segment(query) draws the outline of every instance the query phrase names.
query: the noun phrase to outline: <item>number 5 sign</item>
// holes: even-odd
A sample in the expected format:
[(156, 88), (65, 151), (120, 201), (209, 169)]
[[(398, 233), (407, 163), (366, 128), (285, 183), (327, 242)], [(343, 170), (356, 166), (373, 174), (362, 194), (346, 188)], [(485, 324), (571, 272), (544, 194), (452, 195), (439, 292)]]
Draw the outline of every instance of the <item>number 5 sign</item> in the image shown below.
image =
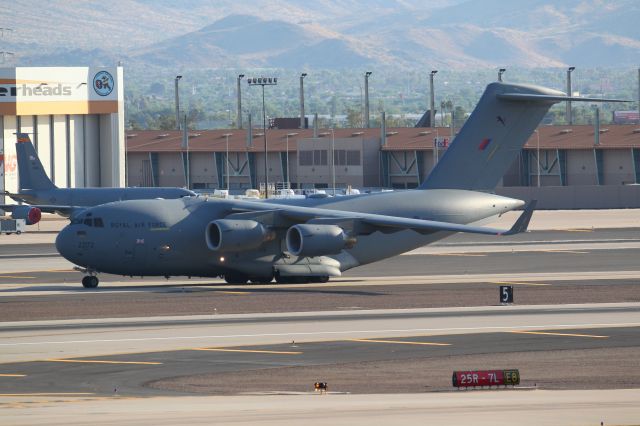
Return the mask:
[(512, 304), (514, 300), (513, 290), (513, 286), (512, 286), (503, 285), (499, 287), (499, 293), (500, 303), (503, 304)]

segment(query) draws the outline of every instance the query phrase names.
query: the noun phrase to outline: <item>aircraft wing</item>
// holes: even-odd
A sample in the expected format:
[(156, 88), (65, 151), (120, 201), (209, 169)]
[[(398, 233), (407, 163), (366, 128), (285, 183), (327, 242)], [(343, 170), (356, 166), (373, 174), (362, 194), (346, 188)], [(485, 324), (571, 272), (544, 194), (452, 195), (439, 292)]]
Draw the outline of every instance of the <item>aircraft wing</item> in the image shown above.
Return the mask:
[(12, 212), (17, 209), (31, 208), (35, 208), (39, 209), (42, 213), (52, 213), (60, 215), (66, 217), (71, 217), (82, 211), (88, 207), (76, 206), (46, 205), (32, 204), (0, 204), (0, 210), (13, 213)]
[(507, 230), (483, 227), (446, 222), (373, 214), (315, 208), (288, 206), (278, 209), (268, 209), (259, 203), (251, 203), (251, 207), (245, 210), (244, 205), (236, 210), (243, 211), (227, 215), (227, 219), (239, 219), (254, 220), (262, 223), (267, 226), (279, 227), (283, 228), (302, 223), (336, 225), (341, 227), (354, 235), (366, 235), (376, 231), (390, 233), (408, 229), (425, 234), (438, 231), (461, 232), (491, 235), (512, 235), (526, 231), (536, 205), (536, 200), (532, 200), (525, 208), (523, 212), (511, 228)]

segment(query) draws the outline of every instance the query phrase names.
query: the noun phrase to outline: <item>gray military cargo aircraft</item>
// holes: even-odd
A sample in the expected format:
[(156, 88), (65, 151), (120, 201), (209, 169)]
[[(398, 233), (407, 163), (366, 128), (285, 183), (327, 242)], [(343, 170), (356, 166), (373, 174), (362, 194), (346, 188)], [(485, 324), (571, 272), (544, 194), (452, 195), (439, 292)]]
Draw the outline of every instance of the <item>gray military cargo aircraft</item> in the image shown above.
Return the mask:
[(562, 92), (530, 85), (491, 83), (486, 89), (477, 106), (443, 157), (419, 189), (320, 199), (251, 201), (186, 198), (171, 200), (147, 200), (115, 202), (88, 209), (77, 216), (57, 237), (56, 246), (61, 255), (81, 268), (87, 274), (81, 281), (86, 288), (98, 286), (97, 272), (134, 276), (182, 276), (223, 277), (228, 283), (265, 282), (324, 282), (346, 270), (403, 253), (441, 239), (456, 232), (508, 235), (526, 231), (535, 203), (530, 203), (509, 231), (474, 226), (473, 223), (524, 206), (523, 201), (490, 194), (552, 104), (566, 100), (587, 100), (583, 98), (569, 98)]
[(141, 199), (153, 199), (157, 198), (170, 199), (196, 195), (193, 191), (175, 187), (140, 187), (118, 188), (109, 187), (89, 188), (58, 188), (47, 175), (28, 134), (18, 132), (17, 137), (16, 150), (18, 166), (19, 188), (18, 193), (4, 193), (15, 200), (29, 205), (0, 205), (0, 210), (10, 211), (14, 219), (25, 219), (28, 225), (35, 224), (40, 220), (41, 212), (57, 213), (63, 216), (69, 217), (88, 207), (115, 201)]

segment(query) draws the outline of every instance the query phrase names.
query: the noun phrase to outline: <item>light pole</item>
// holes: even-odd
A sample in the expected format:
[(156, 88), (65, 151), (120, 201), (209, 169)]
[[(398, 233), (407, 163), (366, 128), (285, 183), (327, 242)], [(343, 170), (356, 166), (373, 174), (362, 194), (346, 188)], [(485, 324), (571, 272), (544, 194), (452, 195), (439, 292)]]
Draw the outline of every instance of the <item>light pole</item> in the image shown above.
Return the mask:
[(439, 71), (433, 69), (430, 73), (430, 127), (435, 128), (435, 105), (434, 84), (434, 78), (435, 74)]
[(242, 74), (239, 74), (237, 78), (237, 118), (236, 116), (237, 123), (237, 127), (238, 129), (242, 129), (242, 107), (241, 102), (242, 104), (241, 97), (241, 79), (246, 75)]
[(506, 70), (506, 68), (500, 68), (498, 72), (498, 81), (500, 82), (504, 81), (502, 79), (502, 76)]
[(288, 141), (289, 137), (293, 137), (299, 134), (296, 132), (291, 132), (293, 133), (288, 133), (286, 136), (286, 175), (287, 189), (290, 189), (290, 182), (289, 163), (289, 146)]
[(263, 121), (264, 152), (265, 181), (265, 198), (268, 198), (268, 170), (267, 147), (266, 124), (265, 97), (264, 89), (265, 85), (277, 85), (277, 77), (261, 77), (255, 78), (248, 78), (248, 81), (249, 86), (256, 86), (258, 85), (262, 87), (262, 99)]
[(304, 88), (303, 81), (304, 79), (307, 75), (307, 73), (302, 73), (300, 76), (300, 129), (302, 129), (306, 128), (305, 123), (305, 118), (304, 97)]
[(179, 130), (181, 129), (180, 120), (179, 94), (179, 81), (182, 77), (182, 75), (177, 75), (175, 78), (175, 103), (176, 125), (176, 129)]
[(364, 87), (365, 93), (365, 128), (369, 128), (370, 126), (369, 113), (369, 95), (368, 82), (369, 76), (373, 73), (369, 71), (367, 71), (364, 76), (365, 88)]
[[(576, 68), (572, 66), (567, 69), (567, 96), (570, 98), (572, 95), (571, 72)], [(571, 101), (567, 101), (566, 108), (566, 120), (568, 125), (572, 125), (572, 118)]]
[(540, 146), (539, 129), (536, 129), (535, 131), (537, 138), (537, 187), (540, 187), (540, 177), (541, 173), (540, 158)]
[(334, 130), (335, 129), (331, 128), (332, 139), (331, 152), (332, 175), (332, 177), (333, 196), (335, 196), (336, 185), (335, 182), (335, 139)]
[(229, 191), (230, 186), (229, 182), (230, 178), (229, 167), (229, 137), (233, 135), (232, 133), (226, 133), (222, 135), (225, 136), (226, 140), (225, 170), (226, 174), (226, 190)]

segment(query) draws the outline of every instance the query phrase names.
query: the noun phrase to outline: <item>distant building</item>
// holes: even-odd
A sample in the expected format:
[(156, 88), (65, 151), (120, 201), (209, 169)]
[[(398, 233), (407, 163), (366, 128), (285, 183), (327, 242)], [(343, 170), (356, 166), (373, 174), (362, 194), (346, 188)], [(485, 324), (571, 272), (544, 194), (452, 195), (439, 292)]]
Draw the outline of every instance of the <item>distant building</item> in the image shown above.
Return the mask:
[[(269, 182), (274, 183), (290, 181), (292, 188), (331, 188), (335, 176), (336, 187), (343, 188), (349, 185), (360, 188), (383, 187), (400, 189), (413, 188), (426, 179), (436, 160), (446, 154), (446, 148), (439, 149), (436, 156), (434, 139), (450, 138), (450, 128), (392, 128), (382, 135), (380, 129), (342, 129), (320, 129), (315, 137), (312, 129), (298, 130), (296, 135), (288, 138), (288, 168), (290, 175), (287, 179), (287, 130), (273, 129), (267, 131)], [(496, 192), (517, 194), (527, 188), (547, 188), (549, 193), (562, 188), (600, 187), (608, 189), (640, 183), (640, 129), (634, 125), (600, 127), (599, 144), (595, 146), (594, 127), (582, 126), (541, 126), (531, 137), (504, 177)], [(186, 151), (180, 149), (180, 132), (148, 131), (129, 131), (127, 135), (129, 184), (140, 186), (183, 186), (186, 181)], [(190, 133), (189, 142), (190, 181), (195, 189), (226, 187), (226, 129)], [(259, 187), (264, 180), (264, 150), (262, 130), (234, 130), (229, 140), (229, 188), (237, 191)], [(330, 160), (334, 151), (335, 169)], [(640, 206), (640, 194), (635, 202)]]

